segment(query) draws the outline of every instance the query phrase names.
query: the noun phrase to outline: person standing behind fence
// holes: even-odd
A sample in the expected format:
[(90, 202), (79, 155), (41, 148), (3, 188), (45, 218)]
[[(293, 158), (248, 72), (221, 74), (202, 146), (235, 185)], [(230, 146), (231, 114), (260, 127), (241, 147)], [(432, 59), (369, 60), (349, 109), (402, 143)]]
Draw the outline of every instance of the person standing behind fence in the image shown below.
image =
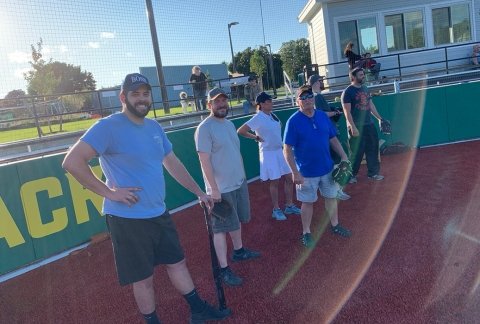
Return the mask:
[(251, 108), (255, 107), (256, 103), (255, 102), (257, 96), (260, 92), (260, 87), (257, 81), (257, 77), (252, 75), (253, 76), (249, 76), (248, 81), (244, 88), (245, 101), (243, 103), (243, 108), (244, 114), (248, 114), (249, 113)]
[(349, 135), (350, 148), (352, 152), (353, 163), (352, 170), (353, 176), (348, 183), (356, 183), (359, 170), (364, 154), (366, 158), (368, 173), (368, 178), (379, 181), (385, 178), (379, 174), (380, 169), (379, 152), (379, 139), (378, 134), (372, 119), (372, 115), (380, 121), (383, 120), (371, 99), (368, 89), (364, 84), (365, 75), (363, 68), (354, 68), (350, 73), (351, 84), (343, 92), (341, 98), (344, 113), (346, 118)]
[(193, 93), (195, 101), (196, 109), (198, 111), (202, 110), (206, 110), (206, 93), (208, 90), (208, 84), (206, 75), (202, 72), (200, 66), (192, 66), (192, 73), (190, 77), (189, 81), (192, 85)]
[[(80, 184), (104, 198), (102, 211), (106, 216), (107, 227), (110, 233), (118, 278), (121, 286), (132, 285), (133, 293), (139, 311), (143, 314), (146, 323), (153, 324), (160, 323), (155, 310), (156, 306), (153, 275), (156, 265), (165, 264), (171, 283), (184, 297), (190, 306), (192, 322), (223, 319), (229, 314), (215, 309), (200, 298), (195, 288), (187, 266), (176, 228), (164, 202), (166, 191), (163, 167), (183, 186), (196, 195), (201, 202), (212, 208), (213, 200), (203, 192), (173, 152), (172, 145), (161, 126), (154, 120), (145, 118), (152, 106), (151, 87), (146, 77), (135, 72), (126, 76), (121, 88), (120, 97), (122, 111), (104, 118), (93, 125), (68, 152), (62, 165)], [(88, 163), (94, 156), (99, 156), (100, 163), (106, 182), (95, 176)]]
[(350, 70), (363, 64), (362, 56), (353, 52), (354, 43), (350, 42), (346, 45), (346, 46), (344, 50), (344, 56), (347, 58), (349, 67)]
[[(290, 214), (301, 215), (300, 209), (293, 204), (293, 182), (290, 168), (286, 162), (282, 152), (283, 146), (281, 132), (281, 123), (277, 116), (272, 112), (273, 105), (271, 96), (262, 91), (256, 98), (257, 113), (237, 130), (238, 134), (250, 139), (257, 141), (259, 146), (260, 166), (260, 180), (269, 182), (269, 190), (273, 206), (272, 217), (277, 220), (286, 220), (285, 214)], [(286, 202), (284, 211), (279, 207), (278, 190), (280, 177), (284, 179), (284, 189)], [(253, 135), (252, 131), (256, 132)]]

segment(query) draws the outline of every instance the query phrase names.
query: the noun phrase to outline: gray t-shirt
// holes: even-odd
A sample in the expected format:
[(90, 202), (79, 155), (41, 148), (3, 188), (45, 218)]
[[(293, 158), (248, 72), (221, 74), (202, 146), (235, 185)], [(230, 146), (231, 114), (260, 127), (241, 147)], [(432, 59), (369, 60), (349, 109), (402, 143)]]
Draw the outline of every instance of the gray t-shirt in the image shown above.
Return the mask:
[[(239, 188), (246, 178), (244, 168), (243, 161), (240, 150), (240, 142), (235, 127), (232, 122), (226, 119), (220, 119), (210, 116), (200, 123), (196, 130), (194, 135), (197, 152), (201, 152), (210, 154), (210, 160), (212, 165), (215, 181), (221, 194), (233, 191)], [(211, 187), (203, 174), (206, 187), (207, 194), (211, 194)]]

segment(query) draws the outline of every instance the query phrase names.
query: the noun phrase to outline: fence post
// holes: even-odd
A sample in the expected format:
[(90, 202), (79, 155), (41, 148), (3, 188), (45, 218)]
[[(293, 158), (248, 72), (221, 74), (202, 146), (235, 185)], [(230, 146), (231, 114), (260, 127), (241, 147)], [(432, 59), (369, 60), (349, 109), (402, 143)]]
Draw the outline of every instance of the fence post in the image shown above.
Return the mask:
[(37, 129), (38, 137), (41, 138), (42, 138), (43, 133), (40, 126), (38, 118), (38, 115), (35, 106), (35, 97), (32, 97), (32, 110), (34, 115), (35, 123)]
[(397, 54), (397, 58), (399, 73), (399, 79), (401, 80), (402, 73), (401, 71), (401, 67), (400, 56), (401, 55)]
[(449, 69), (448, 58), (448, 54), (447, 47), (444, 48), (445, 54), (446, 69), (446, 73), (449, 74)]

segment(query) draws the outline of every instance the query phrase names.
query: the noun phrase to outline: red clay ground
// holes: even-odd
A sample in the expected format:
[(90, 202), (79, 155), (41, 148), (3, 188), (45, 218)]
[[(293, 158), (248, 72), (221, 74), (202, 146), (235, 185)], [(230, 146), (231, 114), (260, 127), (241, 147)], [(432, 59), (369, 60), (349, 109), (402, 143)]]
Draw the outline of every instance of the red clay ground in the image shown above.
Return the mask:
[[(258, 181), (249, 185), (253, 219), (244, 229), (244, 242), (247, 247), (260, 250), (264, 257), (255, 261), (230, 266), (246, 279), (241, 288), (225, 288), (228, 305), (234, 312), (228, 323), (480, 323), (480, 223), (478, 219), (480, 204), (480, 141), (417, 150), (415, 151), (382, 157), (382, 172), (387, 178), (381, 182), (368, 181), (363, 166), (357, 184), (348, 186), (346, 190), (354, 198), (340, 204), (340, 222), (354, 232), (350, 239), (335, 237), (327, 231), (320, 237), (316, 248), (309, 252), (299, 244), (300, 222), (299, 216), (290, 216), (286, 222), (272, 221), (267, 187)], [(130, 288), (117, 285), (110, 244), (108, 240), (88, 247), (80, 252), (0, 284), (0, 323), (142, 323), (135, 306)], [(200, 293), (209, 301), (216, 302), (209, 258), (208, 241), (201, 208), (195, 206), (174, 215), (186, 253), (190, 270)], [(155, 281), (159, 314), (164, 323), (187, 323), (188, 306), (172, 287), (163, 268), (157, 268)], [(316, 204), (313, 232), (320, 234), (325, 222), (323, 215), (323, 201)]]

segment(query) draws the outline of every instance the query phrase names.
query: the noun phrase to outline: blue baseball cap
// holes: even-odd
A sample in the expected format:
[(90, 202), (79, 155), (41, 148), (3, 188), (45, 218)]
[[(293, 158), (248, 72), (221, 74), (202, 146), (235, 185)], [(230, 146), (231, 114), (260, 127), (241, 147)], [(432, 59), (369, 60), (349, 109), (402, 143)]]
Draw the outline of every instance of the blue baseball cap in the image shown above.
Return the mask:
[(127, 74), (122, 84), (121, 89), (122, 92), (136, 91), (140, 87), (144, 85), (148, 87), (151, 91), (151, 86), (147, 78), (141, 74), (137, 73)]

